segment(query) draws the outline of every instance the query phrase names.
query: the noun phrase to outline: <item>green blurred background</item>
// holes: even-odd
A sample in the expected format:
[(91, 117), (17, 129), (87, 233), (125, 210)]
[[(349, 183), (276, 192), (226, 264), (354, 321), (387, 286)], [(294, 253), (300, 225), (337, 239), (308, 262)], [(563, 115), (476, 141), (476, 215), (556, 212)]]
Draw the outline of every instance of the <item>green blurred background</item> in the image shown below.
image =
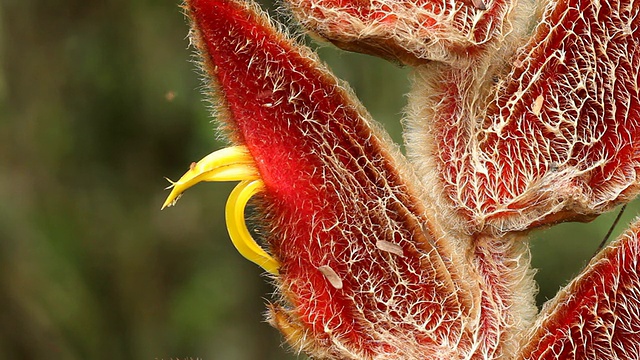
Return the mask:
[[(179, 178), (191, 162), (224, 145), (217, 138), (201, 94), (188, 43), (186, 22), (176, 1), (126, 0), (91, 1), (83, 0), (0, 0), (0, 359), (167, 359), (240, 360), (297, 358), (284, 347), (278, 333), (263, 322), (264, 304), (272, 291), (257, 267), (241, 258), (231, 247), (223, 222), (223, 205), (233, 184), (201, 185), (187, 194), (176, 207), (160, 212), (168, 183), (163, 177)], [(325, 45), (318, 50), (338, 76), (348, 81), (376, 119), (384, 123), (396, 139), (400, 139), (399, 120), (408, 87), (407, 70), (365, 56), (342, 53)], [(533, 263), (539, 270), (540, 304), (550, 297), (585, 265), (616, 214), (608, 214), (591, 224), (568, 224), (534, 234)], [(638, 212), (634, 205), (626, 213), (617, 232)]]

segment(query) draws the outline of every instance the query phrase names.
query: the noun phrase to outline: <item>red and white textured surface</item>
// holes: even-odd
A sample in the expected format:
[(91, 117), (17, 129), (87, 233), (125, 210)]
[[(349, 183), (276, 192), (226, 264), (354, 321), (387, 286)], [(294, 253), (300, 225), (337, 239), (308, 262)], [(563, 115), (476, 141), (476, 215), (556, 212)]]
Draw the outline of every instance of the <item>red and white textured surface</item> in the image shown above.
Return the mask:
[(639, 97), (640, 45), (639, 4), (625, 0), (617, 2), (565, 1), (531, 4), (509, 2), (293, 0), (288, 5), (308, 29), (344, 48), (365, 52), (415, 66), (406, 122), (408, 159), (399, 153), (344, 84), (331, 75), (312, 52), (280, 32), (254, 4), (241, 0), (186, 0), (185, 7), (192, 24), (192, 40), (197, 47), (222, 121), (232, 140), (249, 148), (266, 188), (262, 199), (263, 225), (270, 254), (281, 264), (275, 280), (281, 299), (269, 307), (269, 319), (293, 347), (316, 358), (343, 359), (606, 359), (638, 354), (639, 339), (638, 225), (606, 250), (538, 316), (525, 232), (535, 226), (571, 219), (587, 219), (630, 199), (637, 194)]

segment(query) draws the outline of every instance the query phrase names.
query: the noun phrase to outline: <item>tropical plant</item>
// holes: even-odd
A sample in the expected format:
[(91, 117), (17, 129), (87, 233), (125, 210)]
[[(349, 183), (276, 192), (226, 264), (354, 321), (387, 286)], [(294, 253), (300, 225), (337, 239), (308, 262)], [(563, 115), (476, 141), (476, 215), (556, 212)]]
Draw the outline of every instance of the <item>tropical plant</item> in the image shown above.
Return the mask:
[[(636, 359), (640, 351), (639, 222), (596, 256), (586, 269), (537, 314), (527, 238), (529, 230), (566, 221), (586, 221), (632, 199), (638, 193), (640, 96), (640, 5), (632, 0), (552, 0), (543, 2), (394, 0), (287, 0), (289, 9), (309, 32), (344, 49), (370, 54), (412, 67), (412, 87), (404, 121), (407, 156), (403, 155), (357, 101), (347, 85), (335, 78), (309, 49), (292, 39), (254, 4), (241, 0), (187, 0), (184, 7), (192, 23), (191, 40), (198, 50), (219, 119), (235, 146), (215, 152), (194, 164), (174, 186), (165, 206), (172, 205), (184, 190), (201, 181), (241, 180), (227, 202), (227, 222), (231, 239), (242, 254), (271, 273), (280, 298), (269, 306), (268, 319), (295, 349), (318, 359)], [(264, 249), (254, 241), (244, 222), (244, 208), (251, 197), (258, 198)]]

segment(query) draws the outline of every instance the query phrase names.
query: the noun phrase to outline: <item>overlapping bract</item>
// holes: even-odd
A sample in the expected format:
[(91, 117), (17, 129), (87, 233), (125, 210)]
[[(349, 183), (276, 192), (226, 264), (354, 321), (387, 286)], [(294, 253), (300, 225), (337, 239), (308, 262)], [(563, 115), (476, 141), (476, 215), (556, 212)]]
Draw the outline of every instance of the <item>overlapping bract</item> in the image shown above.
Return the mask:
[(494, 48), (494, 44), (513, 29), (509, 19), (512, 10), (527, 11), (526, 7), (513, 8), (507, 0), (492, 0), (488, 4), (483, 0), (452, 1), (412, 0), (388, 0), (366, 1), (334, 0), (288, 0), (287, 4), (303, 25), (312, 32), (330, 41), (341, 48), (371, 54), (409, 65), (423, 64), (435, 60), (459, 66), (467, 65), (489, 50)]
[(438, 154), (438, 175), (444, 182), (447, 194), (456, 208), (465, 214), (474, 229), (480, 231), (488, 225), (498, 232), (526, 230), (533, 226), (568, 219), (589, 218), (633, 197), (638, 191), (638, 172), (640, 168), (640, 35), (639, 5), (630, 0), (608, 2), (585, 1), (560, 1), (549, 7), (530, 41), (513, 55), (508, 73), (493, 59), (484, 74), (475, 68), (441, 70), (435, 75), (421, 73), (422, 77), (435, 76), (437, 82), (427, 79), (420, 86), (420, 94), (429, 99), (413, 122), (433, 121), (429, 131), (416, 138), (411, 144), (418, 155), (424, 150)]
[(639, 335), (640, 331), (640, 223), (636, 222), (629, 230), (591, 261), (586, 270), (557, 295), (555, 299), (545, 306), (535, 327), (531, 329), (519, 359), (633, 359), (638, 358), (640, 351)]
[[(408, 110), (410, 166), (372, 122), (349, 90), (329, 73), (310, 51), (278, 32), (256, 6), (240, 0), (187, 0), (185, 6), (193, 26), (193, 38), (220, 105), (220, 114), (235, 141), (248, 149), (264, 187), (262, 202), (267, 249), (279, 268), (275, 280), (283, 300), (270, 306), (270, 320), (294, 347), (319, 358), (352, 359), (451, 359), (566, 358), (632, 353), (640, 338), (632, 315), (638, 313), (637, 226), (606, 251), (544, 311), (534, 326), (533, 280), (522, 231), (549, 222), (593, 216), (636, 194), (637, 152), (635, 148), (639, 106), (638, 7), (632, 0), (610, 3), (576, 0), (548, 3), (544, 13), (524, 4), (498, 2), (292, 1), (291, 6), (306, 27), (344, 48), (362, 51), (417, 66)], [(528, 24), (541, 20), (535, 31)]]
[(265, 210), (271, 236), (267, 239), (274, 257), (280, 265), (278, 281), (287, 304), (272, 307), (273, 322), (288, 334), (291, 342), (297, 342), (313, 353), (339, 357), (351, 355), (364, 358), (383, 353), (416, 356), (420, 350), (404, 347), (406, 341), (415, 342), (416, 348), (439, 349), (449, 334), (464, 332), (460, 317), (472, 311), (457, 290), (451, 271), (451, 250), (438, 245), (443, 235), (430, 228), (427, 216), (407, 182), (396, 170), (398, 164), (369, 123), (368, 116), (351, 98), (350, 94), (311, 55), (275, 32), (253, 7), (238, 2), (194, 0), (188, 3), (188, 9), (199, 32), (198, 43), (209, 71), (227, 104), (228, 120), (237, 137), (250, 150), (265, 186)]

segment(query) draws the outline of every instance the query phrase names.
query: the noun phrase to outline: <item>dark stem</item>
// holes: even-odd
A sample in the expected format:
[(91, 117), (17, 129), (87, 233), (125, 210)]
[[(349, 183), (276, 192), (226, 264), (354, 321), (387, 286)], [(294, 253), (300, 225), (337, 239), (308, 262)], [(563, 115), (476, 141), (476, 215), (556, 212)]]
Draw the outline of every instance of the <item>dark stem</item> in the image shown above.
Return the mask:
[(607, 233), (599, 245), (595, 253), (594, 253), (592, 257), (599, 253), (607, 242), (613, 231), (620, 219), (625, 210), (627, 205), (625, 203), (620, 209), (614, 221), (609, 229)]

